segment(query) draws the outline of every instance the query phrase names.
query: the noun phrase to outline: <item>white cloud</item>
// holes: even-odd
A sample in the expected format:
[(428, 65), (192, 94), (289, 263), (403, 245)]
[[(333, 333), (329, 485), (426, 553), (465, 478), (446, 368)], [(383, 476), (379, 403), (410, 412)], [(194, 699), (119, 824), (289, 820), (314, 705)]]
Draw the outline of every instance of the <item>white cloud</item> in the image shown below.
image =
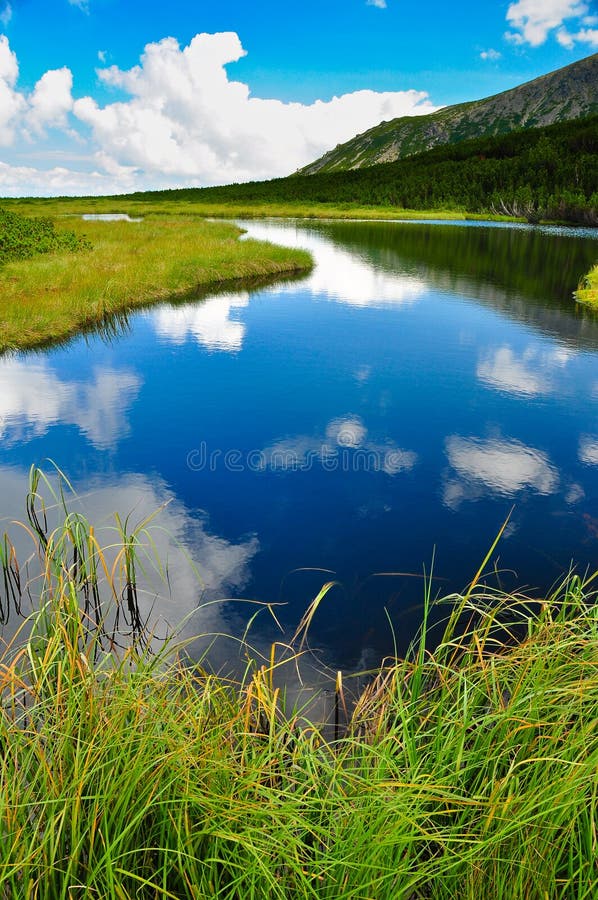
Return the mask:
[[(0, 38), (0, 142), (11, 146), (17, 138), (41, 137), (47, 127), (62, 129), (73, 139), (66, 120), (76, 121), (79, 132), (89, 136), (89, 172), (53, 172), (54, 183), (44, 184), (45, 176), (22, 166), (4, 164), (2, 190), (4, 194), (33, 193), (119, 192), (128, 189), (233, 182), (284, 175), (316, 158), (330, 148), (385, 119), (434, 111), (426, 92), (411, 90), (392, 92), (359, 91), (308, 104), (253, 97), (247, 84), (230, 79), (226, 67), (246, 54), (236, 33), (198, 34), (182, 49), (173, 37), (146, 45), (140, 64), (127, 71), (114, 66), (98, 70), (99, 79), (129, 95), (129, 99), (102, 105), (91, 95), (72, 100), (72, 76), (67, 67), (44, 73), (31, 94), (17, 90), (18, 64), (5, 36)], [(98, 57), (105, 60), (107, 51), (101, 50)]]
[(282, 175), (316, 158), (321, 153), (384, 119), (433, 110), (425, 93), (413, 90), (381, 93), (364, 90), (307, 105), (252, 97), (248, 85), (229, 79), (225, 66), (246, 55), (236, 33), (198, 34), (183, 50), (173, 37), (146, 46), (140, 65), (124, 72), (115, 66), (98, 72), (103, 82), (131, 94), (131, 100), (100, 106), (91, 96), (75, 101), (75, 115), (91, 128), (97, 144), (120, 164), (134, 166), (147, 174), (185, 177), (195, 183), (219, 183)]
[(372, 6), (381, 9), (386, 9), (387, 5), (386, 0), (366, 0), (366, 5)]
[(89, 159), (90, 163), (99, 166), (88, 171), (79, 171), (63, 166), (56, 166), (50, 169), (40, 169), (30, 166), (14, 166), (0, 161), (0, 196), (48, 195), (101, 195), (122, 191), (133, 190), (137, 185), (134, 172), (124, 167), (114, 166), (113, 172), (111, 159), (109, 168), (107, 163), (102, 171), (99, 167), (102, 163), (101, 155), (97, 154)]
[(47, 362), (23, 361), (18, 358), (6, 358), (0, 361), (0, 437), (6, 444), (45, 434), (54, 424), (75, 425), (96, 448), (103, 449), (114, 447), (129, 431), (127, 411), (141, 389), (141, 380), (135, 373), (125, 370), (117, 371), (106, 368), (96, 368), (90, 381), (68, 381), (59, 377)]
[(47, 71), (36, 84), (33, 92), (28, 99), (29, 105), (27, 121), (35, 132), (43, 132), (46, 127), (67, 128), (67, 115), (73, 107), (72, 90), (73, 77), (70, 69), (64, 67), (60, 69)]
[(500, 52), (492, 48), (487, 49), (489, 50), (483, 50), (480, 54), (480, 58), (483, 60), (496, 61), (500, 59), (502, 55)]
[(17, 121), (26, 106), (25, 100), (15, 88), (18, 76), (18, 64), (16, 56), (11, 50), (6, 35), (0, 35), (0, 146), (9, 146), (14, 140)]
[[(500, 496), (512, 496), (528, 487), (543, 495), (549, 495), (557, 490), (559, 482), (558, 474), (545, 453), (513, 440), (464, 438), (456, 435), (448, 438), (445, 443), (446, 453), (450, 464), (460, 478), (460, 482), (449, 481), (445, 487), (444, 502), (453, 508), (460, 499), (469, 499), (489, 491)], [(471, 495), (468, 487), (474, 488)]]
[(107, 56), (107, 51), (103, 50), (99, 50), (97, 54), (98, 58), (99, 61), (104, 64), (106, 62)]
[[(72, 86), (72, 72), (66, 67), (45, 72), (28, 95), (18, 90), (17, 85), (19, 70), (16, 54), (10, 49), (9, 41), (5, 35), (0, 35), (0, 146), (9, 146), (13, 144), (18, 134), (30, 138), (32, 132), (36, 135), (42, 135), (47, 127), (67, 129), (67, 116), (73, 105), (71, 92)], [(18, 181), (19, 167), (7, 167), (17, 170), (9, 173), (12, 180), (13, 174)], [(3, 164), (5, 168), (2, 174), (6, 175), (7, 164)]]
[(8, 38), (4, 35), (0, 35), (0, 80), (3, 80), (13, 88), (18, 77), (18, 64), (16, 55), (10, 48)]
[[(545, 43), (549, 34), (562, 28), (565, 21), (575, 19), (587, 19), (588, 5), (584, 0), (518, 0), (510, 4), (506, 17), (512, 31), (507, 33), (506, 37), (516, 44), (528, 44), (534, 48)], [(557, 35), (557, 40), (565, 46), (572, 46), (575, 40), (584, 40), (571, 34), (571, 45), (565, 43), (564, 32), (560, 32), (561, 36)], [(586, 37), (586, 42), (590, 43), (590, 38)]]
[[(572, 33), (563, 28), (557, 32), (556, 39), (561, 45), (567, 49), (573, 49), (576, 43), (584, 43), (593, 48), (598, 48), (598, 29), (582, 29), (576, 32)], [(592, 19), (594, 17), (587, 17)]]
[(10, 2), (6, 2), (2, 12), (0, 12), (0, 23), (6, 28), (10, 22), (12, 18), (12, 7)]

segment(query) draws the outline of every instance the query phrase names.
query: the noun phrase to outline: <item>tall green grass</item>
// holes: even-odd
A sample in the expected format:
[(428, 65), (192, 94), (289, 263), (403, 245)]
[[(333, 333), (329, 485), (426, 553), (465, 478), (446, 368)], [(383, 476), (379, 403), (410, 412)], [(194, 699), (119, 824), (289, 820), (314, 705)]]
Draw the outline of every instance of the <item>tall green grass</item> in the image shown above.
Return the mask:
[[(357, 699), (345, 731), (334, 740), (303, 711), (285, 708), (282, 670), (276, 646), (269, 663), (252, 667), (238, 684), (217, 677), (170, 646), (151, 654), (143, 627), (115, 628), (114, 607), (135, 603), (135, 558), (149, 542), (151, 522), (127, 532), (106, 552), (82, 516), (67, 515), (53, 528), (40, 500), (41, 482), (34, 472), (28, 526), (39, 556), (38, 609), (6, 649), (0, 663), (0, 897), (7, 898), (294, 898), (443, 898), (593, 899), (598, 893), (598, 615), (593, 581), (571, 576), (543, 603), (487, 592), (476, 579), (464, 595), (446, 598), (446, 632), (433, 653), (426, 649), (425, 627), (405, 660), (389, 660)], [(5, 601), (14, 606), (26, 587), (8, 541), (2, 555)], [(337, 697), (344, 702), (341, 677), (337, 678)]]

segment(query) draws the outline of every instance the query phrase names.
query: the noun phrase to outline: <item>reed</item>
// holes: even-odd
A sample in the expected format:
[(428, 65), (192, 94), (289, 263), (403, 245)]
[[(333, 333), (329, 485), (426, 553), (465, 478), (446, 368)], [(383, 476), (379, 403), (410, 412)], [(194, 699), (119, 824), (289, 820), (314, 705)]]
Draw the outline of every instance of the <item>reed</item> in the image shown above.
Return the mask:
[[(146, 623), (116, 621), (115, 608), (135, 602), (136, 558), (151, 553), (151, 521), (132, 528), (121, 520), (112, 547), (102, 548), (85, 518), (69, 513), (58, 490), (47, 507), (41, 495), (51, 486), (33, 470), (27, 524), (41, 566), (34, 590), (38, 608), (4, 652), (0, 665), (0, 833), (0, 898), (267, 898), (432, 898), (590, 900), (598, 892), (598, 616), (594, 580), (571, 575), (542, 602), (487, 591), (478, 577), (463, 594), (441, 600), (446, 616), (444, 636), (432, 652), (424, 628), (405, 659), (386, 662), (358, 697), (346, 729), (334, 741), (300, 709), (286, 709), (276, 647), (269, 662), (252, 665), (239, 683), (217, 677), (170, 644), (151, 652)], [(1, 557), (5, 602), (12, 608), (26, 588), (8, 538)], [(306, 629), (324, 593), (303, 619)], [(342, 704), (343, 680), (338, 678), (337, 697)]]

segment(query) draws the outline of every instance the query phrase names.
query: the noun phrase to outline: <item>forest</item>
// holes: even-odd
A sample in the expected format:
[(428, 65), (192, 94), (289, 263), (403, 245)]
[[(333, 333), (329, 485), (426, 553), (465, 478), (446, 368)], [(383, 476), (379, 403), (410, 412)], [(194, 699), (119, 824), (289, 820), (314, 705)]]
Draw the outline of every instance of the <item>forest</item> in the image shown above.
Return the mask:
[(470, 140), (444, 146), (395, 162), (341, 172), (291, 176), (267, 181), (215, 187), (149, 192), (126, 195), (129, 200), (182, 200), (212, 203), (282, 203), (301, 202), (395, 207), (399, 209), (446, 210), (521, 216), (531, 221), (546, 219), (582, 224), (598, 224), (598, 115), (540, 128), (517, 131), (503, 136)]

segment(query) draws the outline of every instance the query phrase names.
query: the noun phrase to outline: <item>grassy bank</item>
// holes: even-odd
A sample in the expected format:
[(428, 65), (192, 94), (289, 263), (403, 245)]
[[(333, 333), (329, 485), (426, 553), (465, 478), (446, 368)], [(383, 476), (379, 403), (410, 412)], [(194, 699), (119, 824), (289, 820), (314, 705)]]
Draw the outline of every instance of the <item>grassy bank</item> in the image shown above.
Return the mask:
[(598, 265), (589, 272), (584, 280), (582, 285), (575, 294), (577, 300), (592, 306), (598, 309)]
[[(0, 896), (4, 898), (256, 898), (345, 898), (469, 900), (592, 900), (598, 889), (598, 642), (598, 613), (592, 584), (573, 577), (542, 604), (483, 591), (479, 585), (446, 601), (448, 621), (444, 637), (433, 654), (417, 643), (407, 659), (390, 661), (359, 697), (345, 733), (334, 742), (283, 703), (281, 649), (274, 647), (270, 661), (250, 668), (240, 685), (217, 678), (183, 658), (147, 655), (140, 631), (133, 628), (128, 648), (114, 652), (115, 633), (107, 629), (108, 611), (100, 599), (122, 605), (126, 621), (135, 624), (135, 555), (146, 540), (145, 528), (121, 537), (112, 577), (101, 581), (106, 557), (85, 520), (71, 515), (51, 534), (46, 534), (38, 498), (33, 493), (27, 503), (45, 577), (36, 585), (41, 611), (1, 659)], [(3, 544), (3, 608), (19, 602), (18, 568), (7, 543)]]
[(123, 213), (135, 217), (174, 216), (198, 216), (204, 218), (258, 218), (355, 219), (412, 220), (416, 219), (458, 221), (487, 218), (498, 221), (525, 221), (512, 217), (497, 215), (482, 216), (467, 213), (462, 210), (440, 209), (402, 209), (394, 206), (325, 202), (233, 200), (229, 199), (214, 201), (204, 199), (200, 193), (194, 192), (191, 198), (178, 197), (178, 192), (163, 192), (157, 197), (142, 194), (128, 197), (48, 198), (7, 199), (1, 201), (6, 208), (24, 215), (39, 216), (75, 216), (84, 213)]
[[(83, 222), (76, 217), (57, 220), (56, 227), (88, 240), (93, 249), (77, 253), (57, 251), (30, 259), (8, 262), (3, 266), (0, 284), (0, 350), (29, 347), (64, 338), (105, 321), (117, 313), (161, 300), (188, 296), (241, 279), (295, 272), (310, 268), (311, 260), (307, 253), (251, 240), (239, 240), (241, 231), (230, 224), (210, 223), (180, 215), (175, 218), (156, 216), (138, 223), (120, 222)], [(52, 204), (29, 207), (28, 211), (52, 214), (56, 206)]]

